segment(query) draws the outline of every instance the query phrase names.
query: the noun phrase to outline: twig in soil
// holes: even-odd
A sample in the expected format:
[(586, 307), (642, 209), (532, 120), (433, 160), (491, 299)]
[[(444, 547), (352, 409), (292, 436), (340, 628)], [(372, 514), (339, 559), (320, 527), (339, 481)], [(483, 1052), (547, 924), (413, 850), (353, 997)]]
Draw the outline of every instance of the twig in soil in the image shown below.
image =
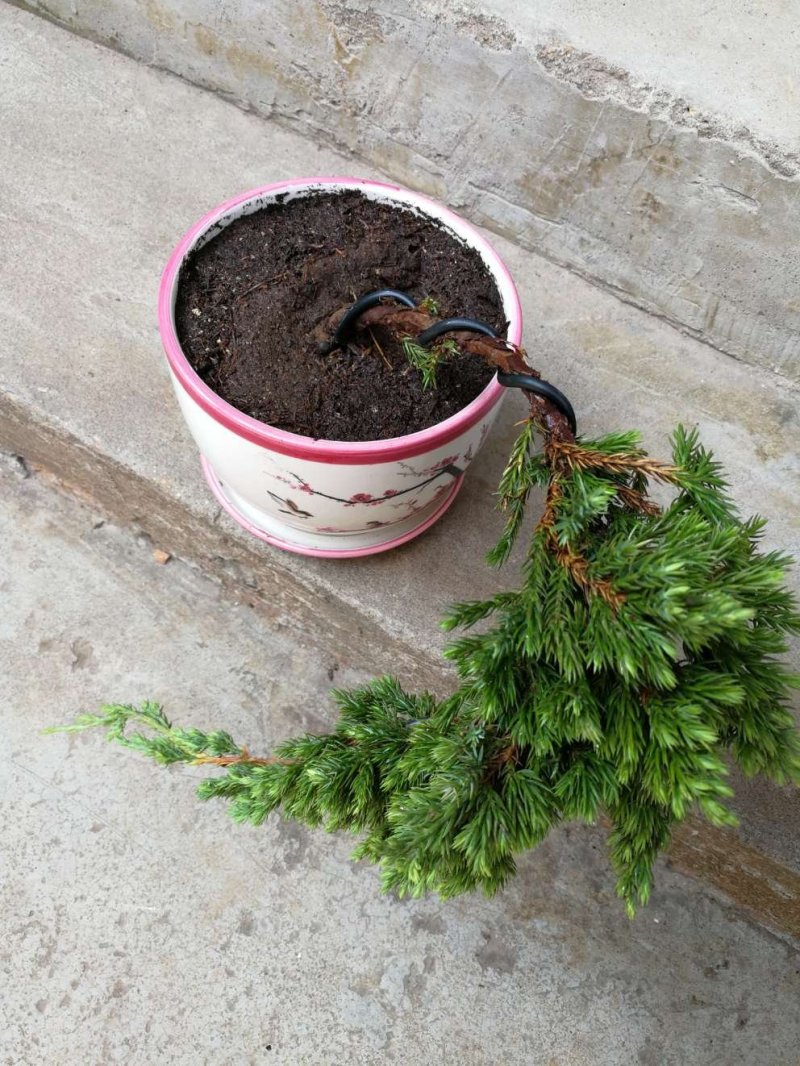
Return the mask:
[(273, 282), (280, 280), (288, 276), (288, 271), (283, 272), (258, 282), (243, 292), (235, 296), (233, 300), (240, 300), (254, 291)]
[(388, 370), (393, 370), (392, 365), (388, 359), (371, 329), (368, 330), (372, 341), (380, 354), (383, 361)]

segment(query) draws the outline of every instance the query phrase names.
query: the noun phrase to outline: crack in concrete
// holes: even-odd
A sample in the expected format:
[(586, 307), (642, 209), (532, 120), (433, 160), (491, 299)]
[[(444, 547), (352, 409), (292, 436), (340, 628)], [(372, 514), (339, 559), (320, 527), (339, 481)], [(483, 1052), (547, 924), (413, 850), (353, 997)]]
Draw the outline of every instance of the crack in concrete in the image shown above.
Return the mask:
[(686, 99), (645, 81), (637, 81), (626, 70), (605, 61), (597, 55), (577, 49), (567, 43), (540, 45), (535, 50), (536, 58), (543, 69), (558, 81), (569, 85), (587, 99), (611, 101), (682, 129), (694, 131), (701, 138), (723, 142), (754, 156), (777, 176), (790, 179), (800, 177), (800, 154), (783, 149), (777, 144), (757, 135), (747, 127), (727, 116), (710, 113), (692, 106)]

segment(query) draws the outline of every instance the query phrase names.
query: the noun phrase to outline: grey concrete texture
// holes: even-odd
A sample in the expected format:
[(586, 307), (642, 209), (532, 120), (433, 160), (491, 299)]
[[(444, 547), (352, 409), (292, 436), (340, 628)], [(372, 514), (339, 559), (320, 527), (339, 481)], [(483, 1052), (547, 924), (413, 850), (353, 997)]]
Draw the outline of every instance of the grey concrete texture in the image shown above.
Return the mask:
[(25, 5), (99, 41), (221, 93), (247, 108), (342, 148), (414, 188), (430, 192), (524, 247), (534, 250), (740, 359), (800, 380), (800, 302), (798, 298), (800, 131), (796, 61), (800, 24), (800, 0), (769, 4), (674, 1), (630, 5), (609, 0), (576, 3), (487, 0), (443, 4), (435, 0), (276, 0), (268, 5), (250, 0), (24, 0)]
[[(220, 514), (201, 479), (196, 453), (179, 416), (160, 349), (155, 321), (156, 280), (178, 235), (209, 207), (239, 190), (293, 174), (343, 172), (351, 164), (328, 149), (238, 110), (210, 94), (67, 34), (28, 14), (0, 6), (0, 72), (6, 136), (0, 144), (0, 196), (5, 254), (0, 261), (0, 442), (33, 462), (43, 464), (118, 519), (147, 533), (156, 545), (206, 566), (272, 624), (336, 641), (341, 662), (373, 673), (393, 670), (409, 683), (443, 689), (453, 682), (437, 657), (443, 641), (436, 624), (446, 604), (514, 581), (514, 566), (497, 575), (480, 562), (501, 527), (492, 496), (523, 404), (510, 396), (490, 443), (475, 464), (452, 511), (423, 538), (384, 556), (337, 564), (285, 555), (259, 544)], [(569, 393), (587, 435), (639, 424), (653, 453), (664, 453), (670, 428), (679, 418), (699, 425), (705, 440), (724, 458), (738, 503), (770, 517), (769, 544), (798, 553), (800, 476), (795, 457), (799, 415), (796, 393), (780, 381), (722, 355), (504, 239), (495, 240), (520, 285), (531, 361)], [(764, 855), (790, 869), (800, 864), (800, 804), (797, 793), (740, 783), (740, 836), (696, 828), (686, 846), (687, 868), (703, 868), (702, 855), (713, 857), (707, 875), (735, 895), (744, 884), (748, 901), (774, 900), (768, 918), (800, 928), (800, 882), (761, 864)], [(756, 849), (743, 858), (739, 844)]]
[(795, 946), (768, 933), (701, 884), (659, 864), (656, 898), (631, 924), (613, 894), (601, 829), (569, 827), (522, 861), (519, 877), (497, 898), (403, 901), (379, 895), (375, 870), (349, 861), (353, 838), (315, 833), (273, 817), (260, 829), (233, 825), (221, 804), (199, 804), (192, 788), (206, 771), (158, 767), (91, 734), (43, 736), (40, 730), (110, 700), (160, 699), (176, 721), (206, 727), (223, 725), (256, 752), (297, 731), (324, 729), (335, 714), (326, 694), (332, 676), (343, 686), (360, 682), (364, 673), (340, 665), (336, 648), (290, 634), (228, 599), (220, 583), (177, 560), (158, 566), (147, 543), (7, 462), (0, 462), (0, 586), (3, 592), (0, 649), (5, 675), (0, 772), (3, 942), (0, 948), (0, 1060), (8, 1066), (153, 1066), (241, 1066), (245, 1064), (438, 1063), (460, 1066), (544, 1063), (563, 1066), (793, 1066), (800, 1043), (800, 957)]

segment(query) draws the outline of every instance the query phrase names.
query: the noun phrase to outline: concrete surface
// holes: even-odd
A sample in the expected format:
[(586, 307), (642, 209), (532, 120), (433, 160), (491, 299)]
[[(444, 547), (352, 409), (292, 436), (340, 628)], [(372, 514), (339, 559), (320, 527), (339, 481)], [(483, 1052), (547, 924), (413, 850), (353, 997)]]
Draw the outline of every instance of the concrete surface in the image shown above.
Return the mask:
[(347, 150), (406, 184), (431, 192), (480, 222), (661, 316), (737, 358), (800, 380), (800, 269), (795, 251), (800, 241), (800, 120), (797, 52), (800, 41), (800, 0), (769, 4), (684, 0), (630, 4), (614, 0), (538, 0), (534, 5), (511, 0), (272, 0), (41, 0), (22, 0), (23, 4), (85, 35), (228, 96), (241, 105)]
[[(0, 72), (5, 136), (0, 145), (0, 210), (5, 254), (0, 262), (0, 443), (33, 464), (44, 465), (118, 521), (143, 531), (155, 545), (195, 561), (224, 579), (231, 590), (273, 624), (335, 642), (342, 662), (373, 672), (396, 671), (407, 683), (444, 689), (453, 682), (436, 655), (443, 641), (435, 626), (446, 604), (514, 580), (514, 566), (498, 577), (479, 561), (500, 529), (492, 497), (521, 405), (509, 396), (498, 427), (448, 516), (424, 537), (383, 557), (336, 564), (285, 555), (260, 545), (219, 514), (201, 479), (196, 455), (179, 416), (160, 351), (155, 321), (155, 290), (162, 266), (179, 234), (208, 207), (239, 190), (289, 174), (352, 170), (352, 162), (184, 83), (74, 37), (28, 14), (0, 6)], [(724, 457), (741, 507), (770, 516), (769, 542), (797, 553), (800, 547), (797, 393), (771, 376), (739, 364), (501, 238), (495, 242), (519, 282), (532, 361), (570, 394), (587, 434), (637, 423), (656, 454), (664, 450), (669, 429), (678, 418), (699, 423), (705, 440)], [(682, 861), (783, 928), (800, 929), (799, 794), (758, 785), (739, 790), (743, 826), (737, 837), (699, 825), (683, 839)]]
[(340, 666), (335, 648), (304, 640), (228, 600), (219, 584), (178, 561), (156, 566), (148, 543), (55, 492), (11, 462), (0, 465), (0, 587), (3, 593), (0, 651), (6, 675), (2, 727), (6, 757), (0, 764), (3, 941), (0, 950), (0, 1060), (10, 1066), (153, 1066), (243, 1066), (248, 1063), (329, 1064), (421, 1063), (586, 1066), (795, 1066), (800, 1042), (800, 959), (795, 947), (759, 928), (703, 886), (661, 866), (653, 905), (630, 924), (614, 896), (600, 830), (568, 828), (522, 862), (520, 877), (496, 899), (402, 902), (378, 895), (374, 870), (349, 862), (352, 839), (310, 832), (274, 818), (260, 829), (233, 826), (221, 805), (200, 805), (192, 792), (201, 770), (165, 770), (105, 743), (100, 735), (42, 736), (40, 729), (111, 699), (160, 698), (177, 721), (207, 726), (223, 724), (256, 751), (298, 730), (318, 729), (331, 720), (327, 686), (359, 682), (364, 673)]

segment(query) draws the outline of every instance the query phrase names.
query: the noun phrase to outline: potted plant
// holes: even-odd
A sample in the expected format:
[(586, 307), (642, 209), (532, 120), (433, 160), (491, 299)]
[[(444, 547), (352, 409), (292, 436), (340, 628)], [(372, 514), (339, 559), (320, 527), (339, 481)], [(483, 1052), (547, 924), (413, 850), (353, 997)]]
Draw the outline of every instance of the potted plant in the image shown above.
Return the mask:
[[(430, 387), (456, 351), (467, 350), (499, 369), (501, 381), (526, 388), (531, 406), (500, 482), (499, 499), (508, 522), (488, 562), (501, 565), (526, 524), (526, 504), (532, 487), (546, 490), (545, 510), (523, 529), (528, 544), (518, 588), (451, 608), (443, 626), (461, 631), (444, 654), (455, 666), (452, 692), (444, 699), (406, 692), (398, 680), (384, 677), (356, 690), (333, 692), (340, 715), (331, 733), (284, 740), (273, 754), (255, 755), (226, 732), (176, 728), (157, 705), (109, 705), (62, 728), (70, 730), (104, 727), (109, 738), (165, 764), (183, 762), (222, 770), (199, 785), (200, 797), (227, 799), (234, 820), (261, 824), (273, 810), (306, 824), (360, 835), (356, 855), (380, 866), (383, 889), (414, 895), (434, 890), (444, 898), (479, 887), (491, 895), (514, 873), (514, 855), (535, 846), (561, 821), (607, 819), (617, 890), (631, 913), (650, 896), (654, 858), (668, 844), (672, 830), (694, 807), (717, 826), (736, 823), (729, 808), (728, 759), (747, 774), (800, 783), (800, 739), (786, 701), (795, 680), (779, 661), (788, 634), (800, 632), (798, 608), (784, 584), (789, 557), (759, 548), (764, 520), (738, 517), (720, 468), (693, 431), (676, 428), (668, 463), (649, 458), (634, 432), (613, 432), (592, 441), (578, 436), (569, 401), (528, 366), (522, 349), (477, 322), (440, 321), (433, 307), (377, 302), (361, 315), (362, 328), (379, 326), (397, 341)], [(660, 508), (647, 493), (653, 480), (670, 489), (670, 500)], [(334, 343), (343, 318), (338, 309), (325, 326)]]
[[(391, 206), (427, 222), (454, 244), (470, 248), (497, 292), (509, 339), (518, 344), (521, 338), (521, 310), (515, 286), (501, 258), (477, 230), (447, 208), (422, 195), (384, 183), (348, 178), (312, 178), (273, 183), (237, 196), (212, 210), (187, 232), (176, 247), (161, 278), (158, 307), (160, 333), (181, 410), (201, 453), (203, 470), (217, 501), (236, 521), (260, 538), (292, 552), (327, 557), (359, 556), (390, 549), (420, 534), (442, 515), (453, 502), (467, 468), (491, 430), (504, 389), (491, 377), (473, 400), (443, 420), (402, 436), (374, 440), (322, 439), (276, 427), (232, 405), (209, 386), (190, 361), (176, 322), (176, 306), (188, 263), (227, 227), (270, 206), (297, 207), (325, 194), (358, 193), (365, 202)], [(264, 286), (248, 276), (243, 263), (240, 281), (234, 280), (229, 300), (241, 317), (244, 299), (264, 295)], [(259, 262), (254, 271), (268, 280), (285, 268), (273, 241), (265, 267)], [(311, 254), (324, 249), (330, 259), (342, 250), (311, 242)], [(189, 309), (201, 320), (201, 306)]]

